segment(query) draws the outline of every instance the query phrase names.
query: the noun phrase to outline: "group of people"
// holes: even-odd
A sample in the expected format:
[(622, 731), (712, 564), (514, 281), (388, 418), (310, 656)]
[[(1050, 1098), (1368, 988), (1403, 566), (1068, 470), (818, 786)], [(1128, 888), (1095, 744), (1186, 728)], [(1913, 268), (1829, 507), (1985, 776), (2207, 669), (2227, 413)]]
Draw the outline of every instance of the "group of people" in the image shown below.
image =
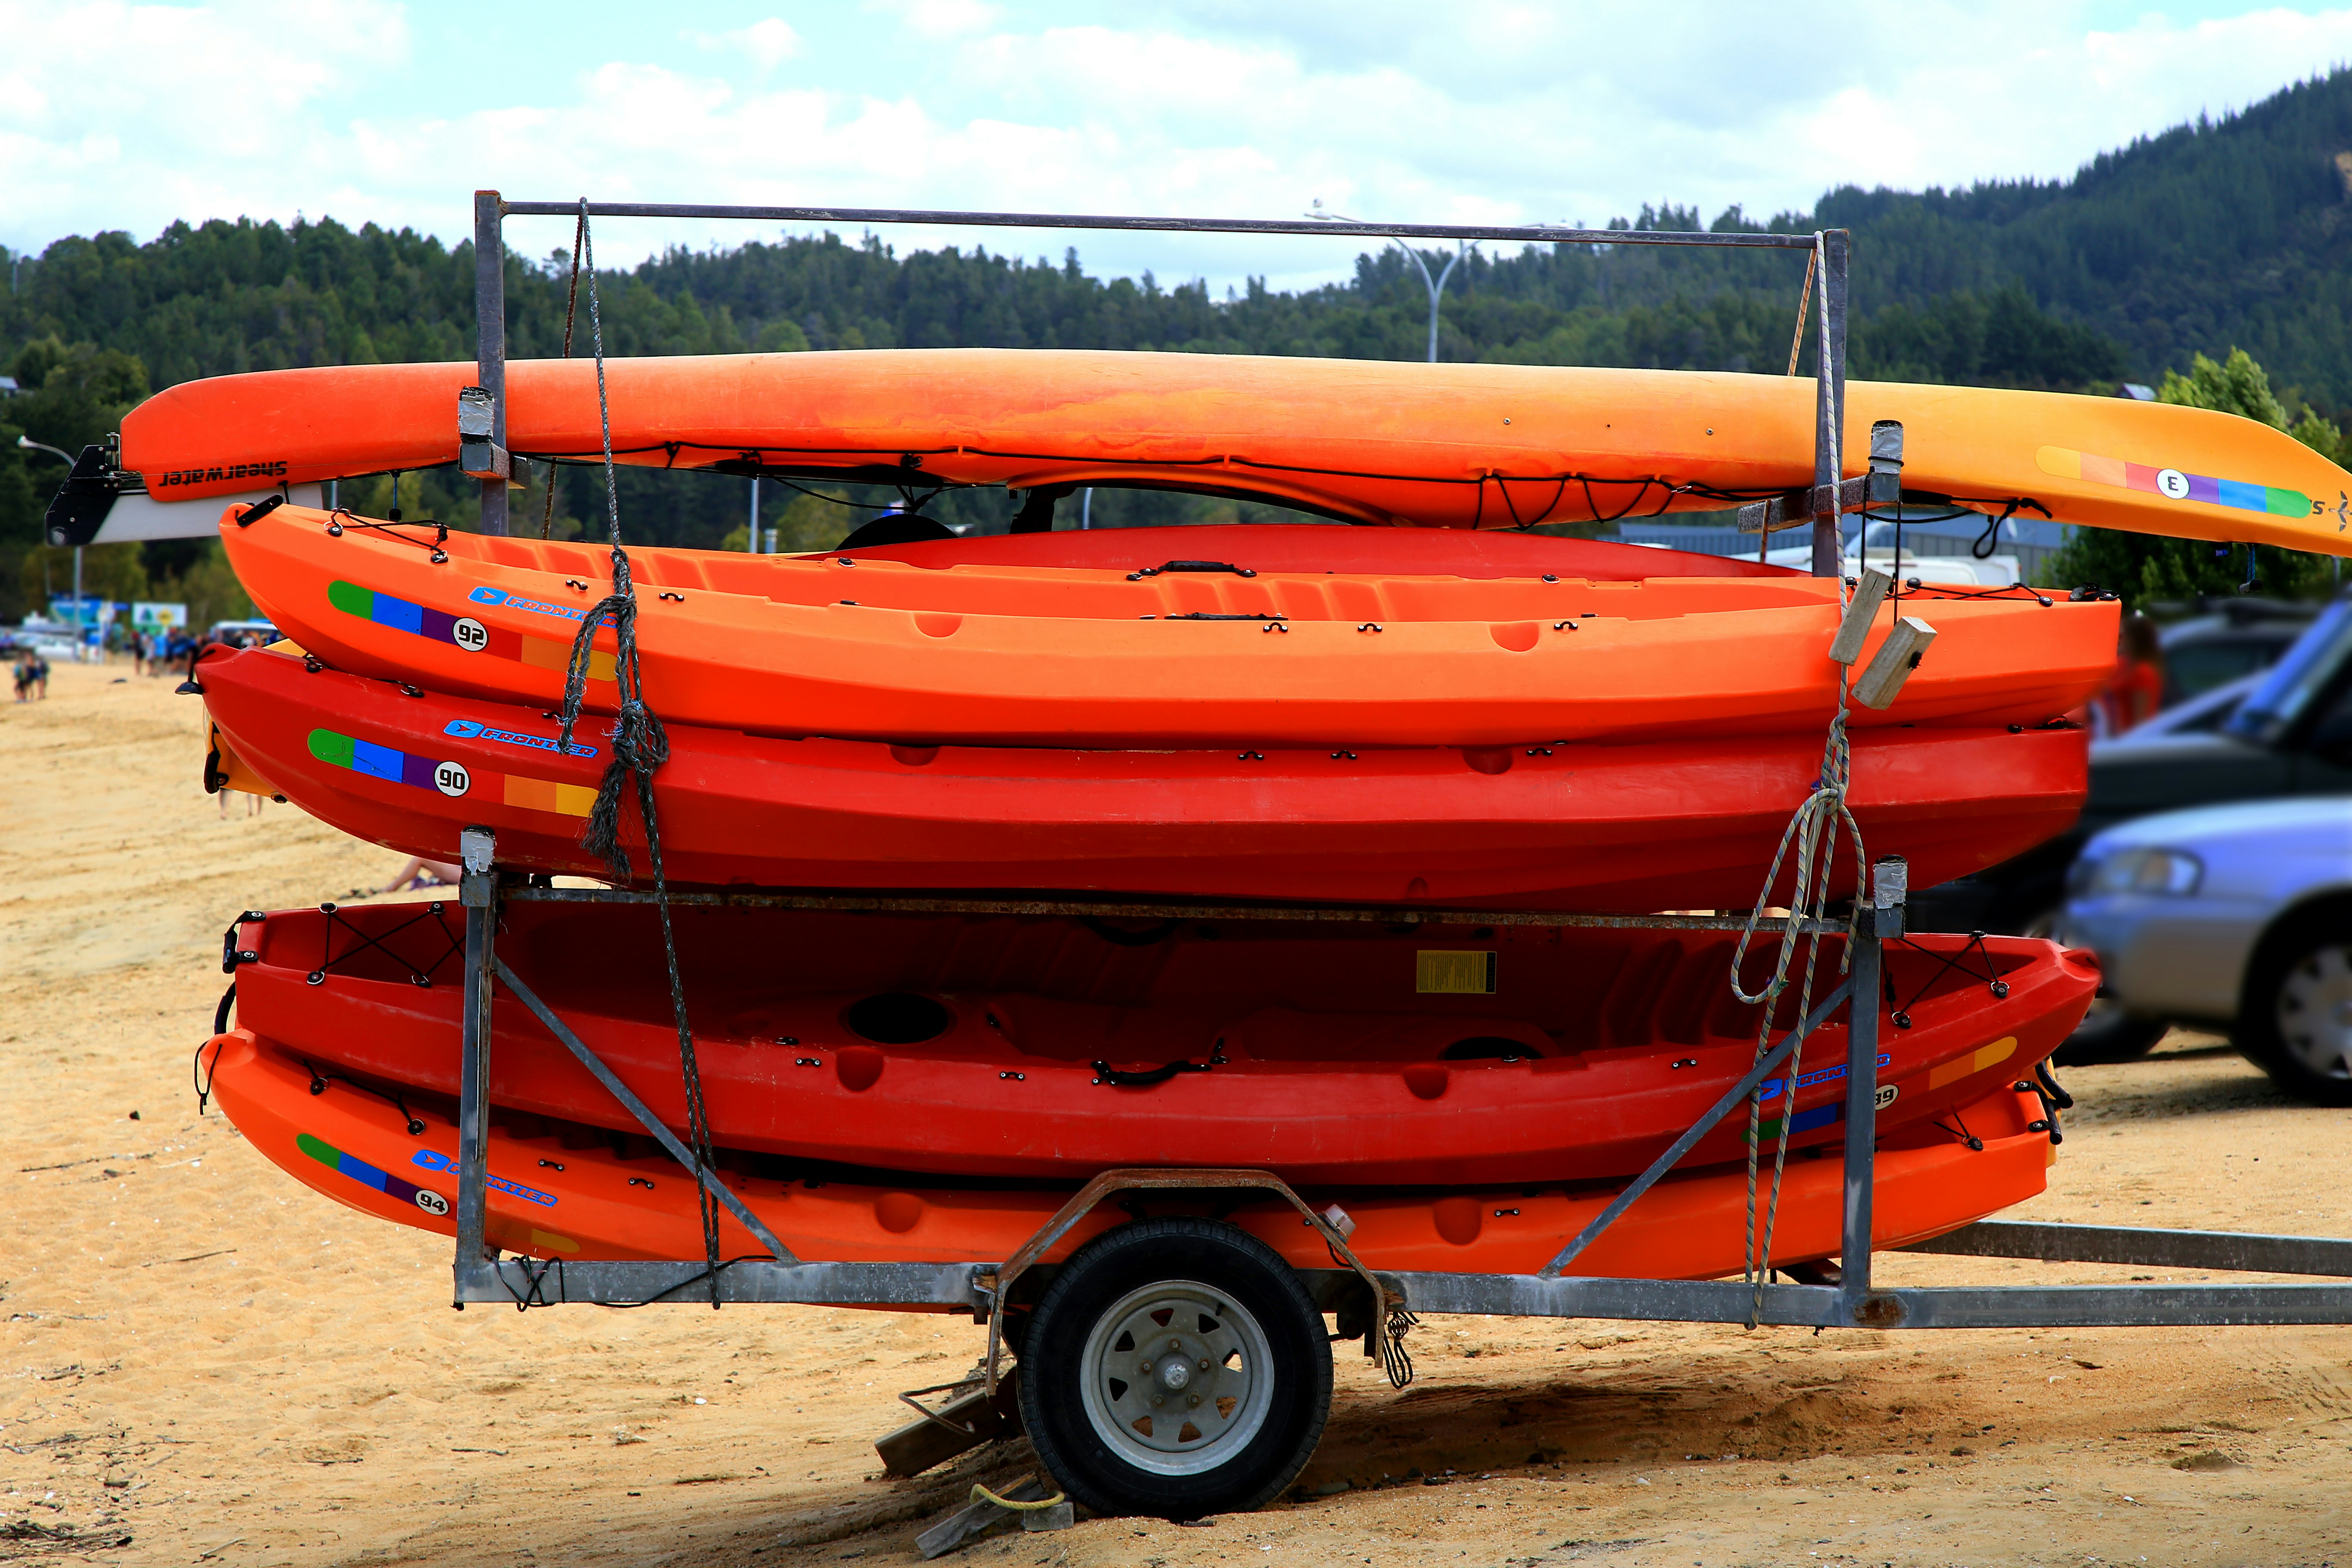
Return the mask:
[(19, 650), (14, 668), (15, 700), (20, 703), (46, 698), (50, 668), (45, 658), (35, 649), (26, 648)]

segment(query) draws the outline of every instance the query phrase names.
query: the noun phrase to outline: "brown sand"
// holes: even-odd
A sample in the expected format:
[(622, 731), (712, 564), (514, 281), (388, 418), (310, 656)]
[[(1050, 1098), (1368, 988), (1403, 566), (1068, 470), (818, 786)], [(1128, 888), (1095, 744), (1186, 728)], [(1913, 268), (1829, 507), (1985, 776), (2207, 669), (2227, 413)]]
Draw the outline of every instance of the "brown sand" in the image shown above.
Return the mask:
[[(225, 822), (197, 784), (199, 704), (158, 682), (66, 667), (46, 704), (0, 709), (0, 753), (17, 799), (0, 853), (0, 931), (9, 974), (0, 1175), (15, 1193), (0, 1268), (0, 1559), (200, 1563), (719, 1563), (908, 1561), (918, 1522), (970, 1484), (1027, 1468), (1019, 1447), (914, 1483), (880, 1481), (869, 1439), (899, 1421), (896, 1390), (950, 1380), (972, 1363), (982, 1332), (961, 1321), (782, 1308), (450, 1311), (446, 1243), (338, 1208), (257, 1158), (216, 1112), (197, 1118), (187, 1068), (219, 994), (218, 933), (236, 910), (339, 898), (397, 863), (281, 805)], [(1118, 1520), (975, 1546), (977, 1561), (1164, 1567), (1195, 1563), (2313, 1563), (2352, 1561), (2352, 1329), (1858, 1333), (1436, 1318), (1413, 1335), (1420, 1381), (1398, 1395), (1354, 1353), (1341, 1354), (1330, 1429), (1293, 1503), (1193, 1528)], [(2352, 1235), (2352, 1115), (2289, 1104), (2217, 1040), (2179, 1035), (2148, 1062), (2070, 1074), (2084, 1104), (2037, 1216)], [(2130, 1271), (1900, 1258), (1884, 1274), (1915, 1283), (2117, 1279)], [(81, 1531), (80, 1554), (6, 1536), (26, 1523)]]

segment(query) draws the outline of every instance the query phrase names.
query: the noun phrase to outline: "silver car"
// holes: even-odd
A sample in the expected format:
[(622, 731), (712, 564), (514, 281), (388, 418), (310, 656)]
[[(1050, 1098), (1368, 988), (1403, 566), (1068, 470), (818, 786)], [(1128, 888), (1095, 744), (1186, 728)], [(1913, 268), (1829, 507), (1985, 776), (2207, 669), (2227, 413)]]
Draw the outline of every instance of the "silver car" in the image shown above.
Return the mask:
[(2096, 952), (2105, 972), (2104, 994), (2126, 1015), (2147, 1022), (2177, 1021), (2227, 1030), (2238, 1048), (2291, 1093), (2317, 1103), (2352, 1106), (2352, 796), (2332, 795), (2210, 806), (2139, 817), (2095, 836), (2069, 873), (2062, 940)]

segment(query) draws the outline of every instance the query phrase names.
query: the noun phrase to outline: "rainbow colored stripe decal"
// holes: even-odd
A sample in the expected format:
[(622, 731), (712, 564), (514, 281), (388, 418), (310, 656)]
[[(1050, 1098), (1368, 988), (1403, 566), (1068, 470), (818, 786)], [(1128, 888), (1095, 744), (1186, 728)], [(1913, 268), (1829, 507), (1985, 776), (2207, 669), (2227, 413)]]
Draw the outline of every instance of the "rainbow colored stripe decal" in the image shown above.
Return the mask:
[[(570, 658), (571, 643), (529, 636), (507, 628), (489, 626), (472, 617), (456, 616), (339, 579), (327, 586), (330, 606), (373, 624), (435, 641), (467, 653), (480, 653), (562, 675)], [(593, 650), (590, 661), (590, 679), (609, 682), (614, 679), (614, 657), (609, 651)]]
[(451, 1207), (449, 1201), (440, 1194), (398, 1177), (305, 1132), (297, 1135), (297, 1148), (304, 1154), (349, 1179), (436, 1216), (446, 1216)]
[(461, 763), (418, 755), (324, 729), (313, 729), (306, 740), (312, 758), (325, 764), (389, 782), (434, 791), (450, 798), (462, 798), (481, 790), (491, 802), (518, 808), (585, 818), (590, 815), (597, 793), (594, 788), (506, 773), (478, 772)]
[(2200, 475), (2045, 445), (2037, 451), (2037, 465), (2043, 472), (2055, 477), (2125, 489), (2176, 500), (2186, 500), (2283, 517), (2306, 517), (2318, 514), (2321, 507), (2304, 492), (2252, 482)]

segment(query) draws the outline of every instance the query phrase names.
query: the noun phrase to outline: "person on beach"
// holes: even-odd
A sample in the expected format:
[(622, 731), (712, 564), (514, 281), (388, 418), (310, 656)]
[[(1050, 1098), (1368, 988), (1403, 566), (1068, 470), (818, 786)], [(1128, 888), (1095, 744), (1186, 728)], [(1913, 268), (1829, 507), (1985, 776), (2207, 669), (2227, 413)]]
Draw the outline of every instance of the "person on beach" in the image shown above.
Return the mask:
[(20, 704), (28, 700), (32, 684), (32, 654), (28, 651), (20, 654), (13, 670), (15, 695), (15, 700)]
[(429, 859), (420, 856), (411, 858), (389, 883), (376, 891), (384, 893), (457, 885), (462, 877), (462, 868), (457, 864)]

